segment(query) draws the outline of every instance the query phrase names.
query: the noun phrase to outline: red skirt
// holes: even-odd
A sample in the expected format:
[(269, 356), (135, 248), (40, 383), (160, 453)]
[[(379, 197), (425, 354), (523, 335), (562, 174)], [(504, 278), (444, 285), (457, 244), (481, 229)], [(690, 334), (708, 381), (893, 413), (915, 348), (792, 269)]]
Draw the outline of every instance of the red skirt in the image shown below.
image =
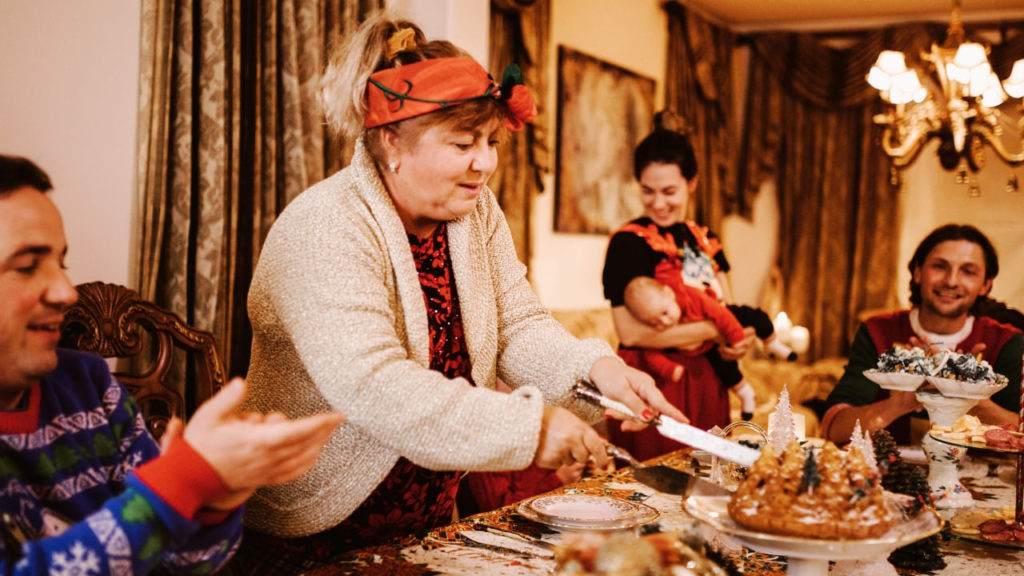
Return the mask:
[[(694, 356), (685, 356), (680, 354), (672, 357), (685, 366), (681, 380), (675, 383), (655, 378), (660, 389), (668, 401), (681, 410), (691, 421), (692, 425), (705, 430), (718, 426), (723, 427), (730, 423), (728, 391), (720, 382), (704, 355)], [(609, 441), (626, 449), (640, 460), (646, 460), (684, 447), (684, 445), (664, 437), (653, 427), (649, 427), (642, 431), (626, 433), (621, 431), (618, 421), (610, 421), (608, 427)]]

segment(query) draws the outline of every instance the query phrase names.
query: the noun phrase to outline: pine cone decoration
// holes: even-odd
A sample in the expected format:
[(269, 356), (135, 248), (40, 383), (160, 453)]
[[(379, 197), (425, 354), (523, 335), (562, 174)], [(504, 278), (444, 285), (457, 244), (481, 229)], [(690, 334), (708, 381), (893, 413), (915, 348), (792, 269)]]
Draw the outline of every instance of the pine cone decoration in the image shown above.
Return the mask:
[[(908, 464), (900, 457), (898, 449), (890, 433), (884, 429), (873, 432), (871, 436), (882, 477), (882, 485), (887, 491), (913, 496), (915, 504), (912, 512), (916, 513), (926, 505), (932, 505), (931, 491), (924, 472), (919, 468)], [(896, 567), (924, 572), (942, 569), (946, 564), (939, 551), (941, 536), (937, 534), (895, 550), (888, 559)]]

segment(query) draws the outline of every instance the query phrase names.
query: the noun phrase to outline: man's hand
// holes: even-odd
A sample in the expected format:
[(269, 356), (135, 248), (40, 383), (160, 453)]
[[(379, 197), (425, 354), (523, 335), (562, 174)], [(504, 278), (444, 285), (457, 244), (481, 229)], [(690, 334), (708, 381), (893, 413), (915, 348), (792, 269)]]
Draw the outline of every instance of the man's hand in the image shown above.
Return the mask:
[(341, 414), (332, 412), (291, 420), (280, 413), (240, 413), (236, 411), (246, 396), (245, 381), (237, 377), (199, 408), (185, 427), (177, 418), (171, 421), (161, 439), (161, 446), (165, 451), (176, 439), (183, 438), (213, 467), (232, 494), (215, 502), (207, 503), (207, 507), (224, 510), (238, 507), (258, 487), (291, 481), (306, 473), (313, 465), (334, 429), (344, 420)]
[[(923, 348), (927, 352), (933, 353), (938, 350), (945, 350), (932, 343), (923, 342), (918, 336), (914, 335), (908, 339), (908, 344), (913, 347)], [(987, 347), (986, 343), (979, 342), (974, 345), (968, 353), (975, 356), (981, 354)], [(959, 354), (966, 353), (962, 350), (958, 349), (954, 351)]]

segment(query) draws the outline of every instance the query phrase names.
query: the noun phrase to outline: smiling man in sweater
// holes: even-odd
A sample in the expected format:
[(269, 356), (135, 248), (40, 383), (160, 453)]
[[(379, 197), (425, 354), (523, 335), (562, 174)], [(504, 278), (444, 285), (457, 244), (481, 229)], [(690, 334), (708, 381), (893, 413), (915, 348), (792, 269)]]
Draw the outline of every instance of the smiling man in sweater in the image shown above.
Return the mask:
[(111, 375), (102, 357), (56, 348), (65, 308), (77, 301), (77, 293), (65, 274), (64, 259), (67, 249), (60, 212), (45, 193), (52, 187), (47, 174), (25, 158), (0, 155), (0, 514), (0, 574), (144, 574), (159, 565), (176, 573), (208, 574), (223, 565), (237, 547), (241, 534), (241, 505), (257, 487), (292, 480), (308, 470), (342, 417), (334, 412), (291, 421), (278, 414), (241, 414), (235, 411), (245, 397), (245, 382), (237, 378), (196, 411), (187, 427), (173, 419), (159, 446), (149, 433), (130, 394)]
[(823, 436), (837, 443), (847, 442), (857, 421), (868, 432), (883, 428), (889, 429), (898, 443), (911, 443), (909, 415), (923, 409), (914, 392), (885, 391), (862, 375), (864, 370), (876, 367), (878, 356), (896, 343), (978, 354), (993, 367), (994, 371), (1007, 377), (1010, 384), (988, 399), (982, 400), (970, 411), (985, 423), (1016, 426), (1018, 420), (1024, 338), (1018, 329), (978, 314), (978, 304), (988, 295), (999, 269), (997, 254), (989, 239), (974, 226), (949, 224), (935, 229), (919, 244), (908, 266), (911, 273), (911, 309), (871, 317), (860, 326), (851, 347), (850, 360), (842, 377), (830, 394), (822, 424)]

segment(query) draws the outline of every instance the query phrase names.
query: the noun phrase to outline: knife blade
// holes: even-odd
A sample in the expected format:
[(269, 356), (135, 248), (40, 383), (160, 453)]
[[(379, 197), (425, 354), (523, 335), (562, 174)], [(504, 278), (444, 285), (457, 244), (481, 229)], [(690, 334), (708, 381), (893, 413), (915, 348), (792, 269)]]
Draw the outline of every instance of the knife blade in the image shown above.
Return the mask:
[(716, 456), (747, 467), (752, 466), (760, 456), (760, 451), (748, 447), (733, 441), (717, 436), (688, 424), (682, 423), (668, 417), (662, 416), (661, 424), (656, 427), (663, 436), (705, 451)]
[[(655, 425), (660, 434), (675, 441), (701, 449), (709, 453), (744, 466), (751, 466), (760, 455), (760, 451), (744, 446), (736, 442), (717, 436), (688, 424), (681, 423), (667, 416), (662, 415), (649, 423)], [(617, 411), (635, 420), (643, 422), (624, 404), (606, 397), (593, 386), (585, 383), (579, 383), (574, 390), (576, 394), (586, 399), (596, 402), (603, 407)]]

